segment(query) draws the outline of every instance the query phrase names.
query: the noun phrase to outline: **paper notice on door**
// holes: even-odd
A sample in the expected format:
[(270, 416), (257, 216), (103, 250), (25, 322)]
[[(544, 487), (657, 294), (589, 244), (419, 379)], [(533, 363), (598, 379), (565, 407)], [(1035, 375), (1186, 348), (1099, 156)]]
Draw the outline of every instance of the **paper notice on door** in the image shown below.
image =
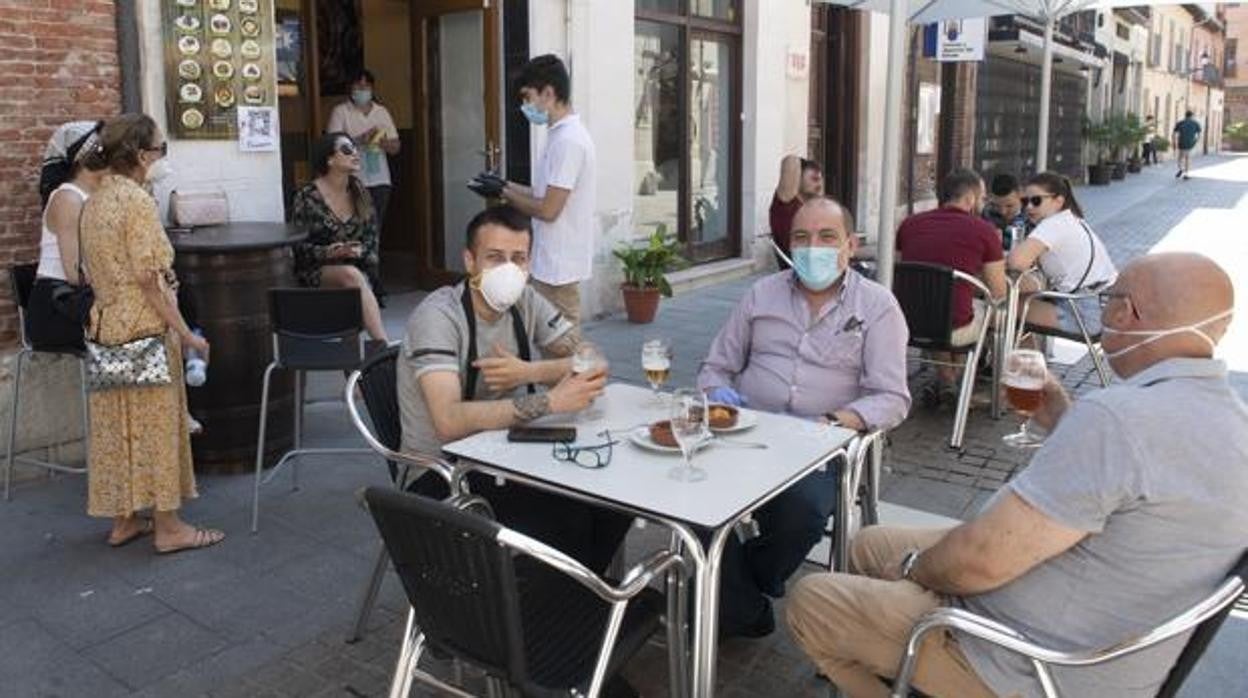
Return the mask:
[(273, 107), (246, 107), (240, 106), (237, 110), (239, 149), (243, 152), (272, 152), (278, 149), (277, 123), (277, 110)]

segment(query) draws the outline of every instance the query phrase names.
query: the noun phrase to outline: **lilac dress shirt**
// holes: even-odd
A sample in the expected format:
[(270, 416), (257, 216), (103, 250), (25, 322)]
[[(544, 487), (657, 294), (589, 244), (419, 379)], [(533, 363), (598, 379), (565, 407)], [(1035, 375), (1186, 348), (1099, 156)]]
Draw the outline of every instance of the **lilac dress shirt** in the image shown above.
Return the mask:
[(745, 397), (751, 408), (809, 418), (844, 409), (855, 411), (870, 428), (891, 428), (903, 421), (911, 402), (907, 381), (907, 324), (898, 303), (888, 289), (848, 269), (841, 292), (813, 316), (791, 270), (764, 277), (751, 287), (714, 340), (698, 377), (698, 387), (705, 390), (723, 386), (732, 387)]

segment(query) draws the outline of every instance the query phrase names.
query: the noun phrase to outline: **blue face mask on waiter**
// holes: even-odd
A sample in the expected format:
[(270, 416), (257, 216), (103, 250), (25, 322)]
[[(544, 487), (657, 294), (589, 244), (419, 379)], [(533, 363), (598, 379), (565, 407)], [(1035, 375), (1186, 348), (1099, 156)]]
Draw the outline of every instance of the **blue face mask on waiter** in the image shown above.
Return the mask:
[(520, 108), (523, 114), (530, 123), (536, 125), (546, 125), (549, 121), (549, 113), (529, 101), (524, 101)]

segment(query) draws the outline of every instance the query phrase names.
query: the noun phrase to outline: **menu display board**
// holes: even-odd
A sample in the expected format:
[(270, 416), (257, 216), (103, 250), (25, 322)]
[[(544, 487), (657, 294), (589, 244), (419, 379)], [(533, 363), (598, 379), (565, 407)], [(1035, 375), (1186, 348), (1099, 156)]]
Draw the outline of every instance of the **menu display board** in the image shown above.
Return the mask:
[(169, 129), (173, 137), (184, 139), (235, 139), (238, 135), (238, 107), (275, 106), (276, 95), (271, 0), (162, 0), (162, 19), (165, 48), (166, 106)]

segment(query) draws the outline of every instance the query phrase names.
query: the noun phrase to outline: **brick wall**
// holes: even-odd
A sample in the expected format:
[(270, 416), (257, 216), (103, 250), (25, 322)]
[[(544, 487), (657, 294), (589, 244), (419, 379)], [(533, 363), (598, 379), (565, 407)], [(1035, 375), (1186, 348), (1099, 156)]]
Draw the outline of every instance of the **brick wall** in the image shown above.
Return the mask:
[(48, 136), (56, 126), (70, 120), (103, 118), (118, 113), (120, 106), (120, 87), (114, 3), (110, 0), (0, 0), (0, 146), (0, 266), (4, 289), (0, 293), (0, 349), (16, 344), (16, 314), (9, 290), (7, 267), (14, 263), (36, 260), (40, 229), (40, 213), (37, 187), (39, 166)]

